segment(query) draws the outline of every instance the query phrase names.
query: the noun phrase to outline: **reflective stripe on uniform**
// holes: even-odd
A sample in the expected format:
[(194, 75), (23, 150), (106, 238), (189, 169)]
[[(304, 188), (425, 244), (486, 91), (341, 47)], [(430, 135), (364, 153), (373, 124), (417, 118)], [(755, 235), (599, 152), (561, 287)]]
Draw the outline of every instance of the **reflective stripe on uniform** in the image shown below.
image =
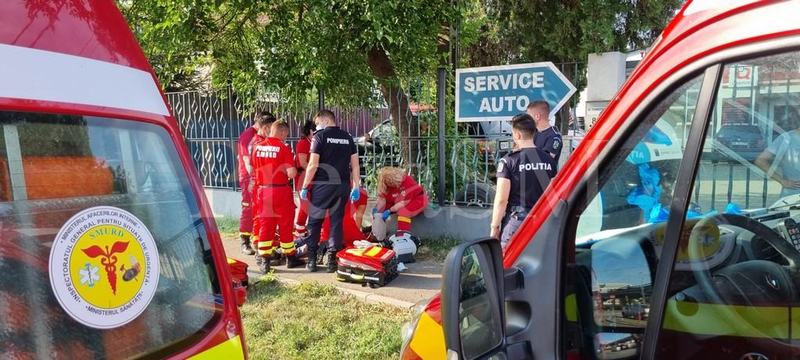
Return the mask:
[(273, 251), (273, 247), (271, 245), (271, 241), (266, 241), (266, 244), (262, 244), (265, 242), (264, 241), (260, 242), (258, 248), (257, 247), (258, 255), (271, 255)]
[(249, 232), (240, 232), (239, 235), (242, 236), (251, 236), (253, 235)]
[(288, 242), (286, 243), (281, 243), (280, 245), (281, 249), (286, 250), (294, 250), (295, 248), (295, 243), (293, 242)]
[(409, 223), (411, 222), (411, 218), (403, 216), (398, 216), (397, 219), (398, 222), (404, 222)]

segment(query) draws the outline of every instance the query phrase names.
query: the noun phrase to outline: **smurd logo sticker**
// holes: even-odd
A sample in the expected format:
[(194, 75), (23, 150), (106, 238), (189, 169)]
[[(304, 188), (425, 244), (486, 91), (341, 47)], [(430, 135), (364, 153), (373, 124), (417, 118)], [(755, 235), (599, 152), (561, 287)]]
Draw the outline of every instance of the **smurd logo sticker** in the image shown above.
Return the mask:
[(124, 325), (138, 317), (146, 308), (154, 296), (158, 284), (159, 260), (155, 242), (150, 232), (138, 218), (124, 210), (112, 207), (93, 207), (73, 216), (59, 231), (54, 241), (49, 260), (49, 276), (52, 289), (62, 308), (75, 320), (91, 328), (110, 329)]

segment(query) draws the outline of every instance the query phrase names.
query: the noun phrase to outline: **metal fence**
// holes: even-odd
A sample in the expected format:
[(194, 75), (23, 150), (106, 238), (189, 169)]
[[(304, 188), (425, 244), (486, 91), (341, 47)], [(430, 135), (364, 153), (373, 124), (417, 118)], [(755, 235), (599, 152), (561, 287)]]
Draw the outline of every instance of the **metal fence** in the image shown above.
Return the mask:
[[(441, 127), (439, 112), (454, 107), (450, 98), (443, 108), (437, 104), (438, 88), (436, 82), (419, 80), (394, 84), (400, 89), (395, 100), (374, 108), (343, 108), (332, 106), (340, 126), (354, 136), (358, 146), (363, 181), (372, 194), (375, 189), (378, 169), (385, 166), (404, 166), (426, 189), (432, 197), (451, 205), (490, 206), (494, 195), (494, 177), (496, 160), (511, 149), (510, 125), (506, 122), (456, 123), (449, 117)], [(293, 145), (300, 136), (300, 127), (305, 120), (310, 120), (319, 108), (321, 101), (309, 101), (300, 104), (283, 101), (279, 96), (270, 96), (248, 103), (230, 88), (221, 91), (168, 93), (167, 98), (183, 133), (191, 155), (199, 171), (205, 187), (238, 190), (237, 142), (240, 133), (248, 127), (256, 110), (269, 110), (290, 124), (289, 142)], [(581, 69), (578, 63), (558, 64), (564, 74), (579, 74)], [(561, 129), (578, 126), (578, 122), (568, 122), (566, 108), (559, 117)], [(444, 140), (444, 153), (439, 150), (440, 138)], [(570, 103), (573, 109), (578, 100), (575, 95)], [(445, 170), (440, 183), (440, 166)], [(448, 91), (452, 94), (452, 83)]]

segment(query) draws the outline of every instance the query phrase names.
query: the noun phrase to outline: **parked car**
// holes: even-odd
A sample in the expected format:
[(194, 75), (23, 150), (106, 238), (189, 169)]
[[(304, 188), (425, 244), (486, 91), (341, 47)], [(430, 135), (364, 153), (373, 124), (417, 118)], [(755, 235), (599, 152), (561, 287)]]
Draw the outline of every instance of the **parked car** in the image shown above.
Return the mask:
[[(487, 207), (492, 205), (495, 192), (494, 183), (495, 161), (512, 150), (511, 129), (510, 123), (498, 121), (492, 122), (482, 122), (466, 123), (462, 126), (467, 135), (465, 138), (474, 141), (474, 153), (467, 154), (467, 163), (472, 164), (474, 159), (478, 166), (472, 166), (465, 164), (463, 169), (464, 179), (469, 179), (468, 171), (488, 170), (488, 181), (468, 181), (464, 183), (455, 190), (454, 198), (457, 204), (474, 207)], [(354, 138), (358, 149), (361, 162), (361, 171), (362, 177), (366, 178), (368, 167), (399, 166), (402, 162), (399, 134), (391, 119), (384, 119), (364, 135)], [(463, 159), (460, 155), (453, 159), (457, 162)]]
[(641, 304), (630, 304), (624, 306), (622, 310), (622, 317), (627, 318), (639, 320), (644, 320), (648, 317), (649, 313), (649, 307), (645, 305)]
[(750, 125), (726, 125), (721, 127), (715, 136), (716, 141), (724, 147), (718, 150), (724, 155), (730, 156), (731, 152), (736, 154), (747, 160), (752, 161), (766, 148), (766, 144), (763, 132), (758, 126)]
[[(796, 246), (800, 213), (792, 210), (799, 198), (783, 198), (786, 206), (767, 208), (763, 203), (780, 196), (781, 185), (756, 171), (720, 172), (713, 165), (714, 129), (721, 104), (741, 94), (738, 88), (747, 83), (754, 97), (745, 110), (753, 117), (788, 99), (761, 95), (793, 91), (789, 86), (800, 81), (800, 24), (795, 19), (800, 10), (799, 1), (689, 1), (673, 18), (560, 171), (504, 250), (496, 239), (484, 238), (463, 242), (450, 251), (444, 265), (441, 294), (416, 309), (416, 316), (404, 327), (401, 359), (707, 359), (798, 358), (800, 347), (792, 338), (800, 329), (792, 314), (800, 305), (796, 284), (800, 283), (800, 246)], [(606, 314), (601, 293), (612, 285), (614, 289), (634, 289), (628, 295), (650, 305), (645, 322), (622, 321)], [(764, 201), (740, 201), (742, 210), (719, 208), (719, 201), (747, 200), (750, 179), (765, 184), (757, 188)], [(667, 113), (671, 107), (685, 105), (692, 110), (677, 117)], [(629, 336), (638, 339), (628, 350), (613, 342)], [(615, 204), (607, 206), (603, 194), (626, 195)], [(698, 201), (717, 205), (698, 212), (689, 206)], [(665, 128), (685, 129), (686, 136), (671, 138)], [(678, 148), (678, 153), (660, 161), (651, 157)], [(723, 80), (723, 74), (744, 74), (745, 80)], [(613, 354), (598, 344), (614, 343)], [(759, 72), (750, 79), (742, 67)], [(774, 119), (765, 119), (765, 128), (772, 128)], [(746, 168), (748, 160), (734, 159)], [(484, 279), (476, 290), (475, 278)], [(719, 179), (728, 186), (714, 186)], [(462, 297), (467, 286), (470, 296)]]

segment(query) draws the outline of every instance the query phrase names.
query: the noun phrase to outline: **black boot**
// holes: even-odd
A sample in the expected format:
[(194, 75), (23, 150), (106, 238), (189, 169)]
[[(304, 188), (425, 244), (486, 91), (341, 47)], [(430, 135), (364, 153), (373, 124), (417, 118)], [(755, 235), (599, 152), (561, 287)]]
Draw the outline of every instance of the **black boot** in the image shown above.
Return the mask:
[(271, 266), (280, 266), (284, 264), (285, 258), (284, 256), (276, 251), (277, 252), (274, 252), (270, 259), (270, 262)]
[(308, 253), (308, 257), (309, 261), (308, 261), (306, 266), (309, 272), (316, 272), (318, 271), (317, 266), (317, 260), (316, 262), (317, 256), (317, 251), (309, 251)]
[(247, 255), (253, 255), (257, 252), (252, 248), (251, 243), (250, 235), (240, 235), (241, 250), (242, 254)]
[(330, 250), (326, 253), (327, 263), (327, 271), (328, 273), (332, 273), (336, 272), (338, 268), (337, 259), (337, 251)]
[(297, 268), (301, 267), (306, 264), (298, 257), (294, 255), (288, 255), (290, 256), (286, 256), (286, 265), (287, 269)]
[(268, 258), (263, 256), (256, 255), (256, 263), (258, 267), (261, 274), (267, 274), (271, 269), (270, 262)]

